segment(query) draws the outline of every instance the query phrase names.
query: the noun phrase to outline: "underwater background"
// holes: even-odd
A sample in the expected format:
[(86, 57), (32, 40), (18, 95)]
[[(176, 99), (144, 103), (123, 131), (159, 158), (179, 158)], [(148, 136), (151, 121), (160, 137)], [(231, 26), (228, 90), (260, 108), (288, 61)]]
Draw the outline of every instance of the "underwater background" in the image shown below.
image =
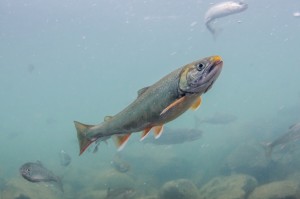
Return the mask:
[[(271, 157), (266, 157), (262, 142), (271, 142), (288, 131), (290, 126), (300, 121), (300, 18), (292, 14), (300, 11), (300, 0), (247, 0), (248, 9), (243, 12), (218, 19), (215, 25), (221, 29), (215, 40), (204, 25), (204, 14), (212, 4), (221, 1), (191, 0), (143, 0), (104, 1), (90, 0), (79, 1), (61, 0), (44, 1), (38, 0), (0, 0), (0, 91), (1, 95), (0, 112), (0, 199), (68, 198), (79, 199), (110, 198), (106, 190), (129, 187), (135, 190), (134, 196), (117, 196), (113, 198), (146, 198), (150, 199), (189, 198), (239, 198), (243, 199), (274, 198), (300, 198), (300, 150), (299, 141), (287, 143), (284, 147), (275, 147)], [(220, 55), (224, 62), (223, 71), (211, 90), (202, 96), (202, 106), (196, 111), (189, 111), (165, 126), (174, 129), (187, 129), (196, 128), (204, 133), (200, 139), (180, 144), (160, 145), (140, 142), (140, 133), (134, 133), (125, 147), (118, 155), (130, 168), (124, 172), (115, 168), (113, 163), (117, 150), (112, 140), (101, 142), (97, 153), (87, 152), (80, 156), (74, 120), (89, 124), (98, 124), (108, 115), (114, 115), (136, 99), (138, 90), (154, 83), (172, 71), (192, 61), (212, 55)], [(64, 193), (45, 183), (31, 183), (22, 178), (18, 170), (23, 163), (39, 161), (47, 168), (61, 178), (64, 188)], [(234, 116), (234, 120), (224, 124), (199, 122), (220, 113), (224, 116)], [(66, 151), (73, 159), (67, 167), (60, 164), (60, 150)]]

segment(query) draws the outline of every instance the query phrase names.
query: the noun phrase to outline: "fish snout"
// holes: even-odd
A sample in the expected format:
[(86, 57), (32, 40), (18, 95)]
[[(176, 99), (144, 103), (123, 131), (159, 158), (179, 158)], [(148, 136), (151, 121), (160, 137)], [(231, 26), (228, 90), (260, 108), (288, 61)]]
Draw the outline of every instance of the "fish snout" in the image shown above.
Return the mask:
[(210, 62), (211, 61), (213, 66), (215, 66), (222, 67), (223, 65), (223, 61), (221, 57), (222, 56), (215, 55), (217, 56), (213, 56), (210, 58)]

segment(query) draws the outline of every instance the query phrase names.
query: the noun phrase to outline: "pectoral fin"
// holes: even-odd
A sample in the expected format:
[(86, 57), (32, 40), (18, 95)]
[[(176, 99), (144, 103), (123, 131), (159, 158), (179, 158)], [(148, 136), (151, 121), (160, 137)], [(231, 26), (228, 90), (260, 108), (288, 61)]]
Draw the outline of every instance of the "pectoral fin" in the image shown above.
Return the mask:
[(165, 113), (174, 107), (178, 105), (183, 102), (186, 98), (186, 96), (182, 97), (178, 99), (165, 108), (160, 114), (161, 115)]
[(153, 127), (154, 133), (155, 140), (156, 139), (158, 139), (161, 135), (163, 131), (163, 125), (159, 126), (157, 126)]
[(197, 98), (193, 104), (190, 108), (193, 110), (197, 110), (200, 106), (201, 105), (201, 101), (202, 101), (200, 96), (198, 97)]
[(142, 141), (146, 138), (149, 133), (149, 132), (151, 129), (152, 128), (147, 128), (143, 131), (140, 141)]
[(132, 133), (127, 133), (129, 134), (121, 135), (117, 135), (114, 137), (115, 143), (118, 149), (118, 151), (121, 151), (125, 146), (128, 141), (131, 134)]

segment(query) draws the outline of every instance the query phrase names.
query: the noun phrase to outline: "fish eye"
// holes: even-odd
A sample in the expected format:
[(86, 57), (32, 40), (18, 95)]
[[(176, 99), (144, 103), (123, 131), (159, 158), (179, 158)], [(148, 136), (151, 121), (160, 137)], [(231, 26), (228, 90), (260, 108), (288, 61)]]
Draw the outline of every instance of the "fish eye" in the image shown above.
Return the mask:
[(198, 63), (196, 66), (196, 67), (198, 71), (202, 71), (204, 68), (204, 64), (202, 63)]

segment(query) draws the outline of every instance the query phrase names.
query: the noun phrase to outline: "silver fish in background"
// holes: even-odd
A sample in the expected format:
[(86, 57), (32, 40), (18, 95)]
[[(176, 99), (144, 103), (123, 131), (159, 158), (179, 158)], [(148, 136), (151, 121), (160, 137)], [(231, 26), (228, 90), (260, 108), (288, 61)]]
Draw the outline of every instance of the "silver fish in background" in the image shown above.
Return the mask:
[(300, 139), (300, 122), (298, 122), (290, 127), (288, 132), (287, 132), (272, 142), (266, 143), (262, 143), (263, 147), (264, 147), (265, 151), (267, 157), (270, 157), (274, 147), (279, 146), (277, 145), (281, 145), (283, 146), (289, 142), (294, 141), (296, 141)]
[(29, 162), (24, 164), (20, 167), (19, 171), (22, 177), (30, 182), (36, 183), (41, 182), (50, 183), (54, 183), (63, 193), (63, 186), (61, 181), (59, 177), (57, 176), (51, 171), (46, 168), (38, 161), (39, 162)]
[(223, 17), (237, 13), (241, 12), (247, 9), (249, 5), (243, 2), (233, 1), (227, 1), (225, 2), (224, 2), (216, 4), (209, 8), (205, 15), (205, 24), (208, 30), (212, 33), (215, 38), (216, 36), (216, 30), (213, 26), (212, 24), (214, 23), (215, 19)]
[(65, 166), (64, 167), (68, 166), (71, 162), (71, 160), (72, 160), (70, 155), (63, 150), (61, 150), (60, 155), (60, 162), (61, 166)]
[(180, 144), (197, 140), (201, 138), (203, 133), (202, 132), (201, 130), (195, 129), (187, 129), (181, 128), (177, 129), (173, 129), (165, 127), (164, 134), (163, 133), (159, 139), (156, 139), (152, 137), (147, 138), (142, 142), (149, 143), (150, 143), (158, 145), (167, 145)]
[(105, 199), (129, 199), (133, 198), (133, 197), (136, 193), (134, 189), (130, 188), (120, 188), (112, 189), (108, 188), (107, 193), (107, 197), (106, 195)]
[(123, 160), (119, 154), (116, 154), (111, 162), (111, 166), (116, 170), (119, 172), (124, 173), (128, 172), (130, 169), (130, 165), (124, 160)]

